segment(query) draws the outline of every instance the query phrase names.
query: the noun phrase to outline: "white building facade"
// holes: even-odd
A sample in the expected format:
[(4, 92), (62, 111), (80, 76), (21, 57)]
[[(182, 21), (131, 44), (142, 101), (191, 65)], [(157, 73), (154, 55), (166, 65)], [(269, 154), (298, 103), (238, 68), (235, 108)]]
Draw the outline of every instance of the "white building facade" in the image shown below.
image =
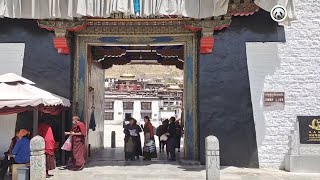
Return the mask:
[(158, 97), (141, 97), (131, 96), (133, 97), (115, 95), (105, 96), (105, 116), (104, 116), (106, 121), (110, 121), (110, 124), (121, 124), (126, 118), (131, 117), (135, 118), (138, 122), (142, 121), (145, 116), (147, 116), (153, 121), (159, 121), (160, 119), (160, 102)]
[[(288, 146), (290, 131), (294, 129), (294, 125), (298, 116), (315, 116), (320, 115), (320, 35), (319, 26), (320, 28), (320, 7), (318, 1), (308, 0), (302, 1), (295, 1), (296, 13), (298, 17), (297, 21), (292, 22), (291, 26), (285, 26), (286, 43), (247, 43), (247, 60), (250, 83), (252, 103), (257, 136), (258, 154), (260, 167), (268, 167), (280, 169), (284, 169), (284, 161), (285, 155), (288, 151)], [(285, 100), (283, 106), (273, 107), (265, 107), (263, 102), (264, 96), (264, 92), (283, 92), (285, 95)]]

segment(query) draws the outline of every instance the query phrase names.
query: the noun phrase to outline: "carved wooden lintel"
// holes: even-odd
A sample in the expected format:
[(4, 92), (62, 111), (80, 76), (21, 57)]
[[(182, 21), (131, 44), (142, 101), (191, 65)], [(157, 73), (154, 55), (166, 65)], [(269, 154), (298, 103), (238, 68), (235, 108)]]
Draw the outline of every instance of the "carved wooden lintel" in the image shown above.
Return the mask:
[(54, 46), (60, 54), (70, 54), (70, 49), (68, 45), (68, 41), (66, 37), (67, 37), (67, 33), (71, 31), (78, 31), (84, 28), (85, 28), (87, 23), (84, 21), (76, 21), (58, 20), (38, 20), (38, 23), (39, 27), (46, 29), (50, 31), (54, 31), (55, 35), (54, 42)]
[(231, 22), (231, 16), (222, 16), (206, 19), (189, 21), (185, 27), (190, 30), (193, 31), (198, 32), (196, 31), (201, 31), (200, 48), (200, 53), (203, 54), (208, 54), (212, 53), (214, 46), (214, 38), (213, 34), (215, 30), (221, 30), (230, 26)]
[(230, 3), (228, 9), (228, 14), (229, 14), (233, 16), (248, 16), (253, 14), (258, 11), (259, 11), (260, 8), (251, 0), (244, 0), (244, 2), (242, 3), (240, 3), (240, 0), (234, 0), (234, 3)]
[(258, 11), (259, 7), (255, 4), (253, 0), (234, 0), (229, 5), (227, 14), (223, 16), (207, 18), (208, 19), (196, 19), (177, 17), (173, 18), (169, 17), (156, 16), (152, 16), (144, 18), (137, 18), (117, 13), (109, 18), (93, 18), (85, 17), (81, 19), (73, 20), (39, 20), (38, 23), (40, 27), (55, 32), (54, 45), (60, 54), (69, 54), (70, 50), (68, 46), (68, 41), (66, 37), (69, 31), (80, 31), (81, 34), (103, 34), (105, 33), (119, 35), (119, 36), (126, 35), (140, 35), (182, 34), (186, 34), (192, 32), (201, 32), (202, 36), (200, 40), (200, 54), (207, 54), (212, 52), (214, 45), (214, 39), (213, 35), (214, 31), (221, 30), (230, 26), (232, 16), (245, 16), (250, 15)]

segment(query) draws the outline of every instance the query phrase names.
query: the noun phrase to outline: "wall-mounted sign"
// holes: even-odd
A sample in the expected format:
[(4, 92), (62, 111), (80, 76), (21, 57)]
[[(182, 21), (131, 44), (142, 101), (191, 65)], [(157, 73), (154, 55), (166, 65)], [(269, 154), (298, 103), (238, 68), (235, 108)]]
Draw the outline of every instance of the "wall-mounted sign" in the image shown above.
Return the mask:
[(264, 105), (267, 106), (272, 106), (276, 104), (284, 104), (285, 99), (284, 101), (285, 93), (283, 92), (265, 92), (264, 95)]
[(320, 116), (298, 116), (299, 127), (300, 141), (301, 144), (320, 144)]

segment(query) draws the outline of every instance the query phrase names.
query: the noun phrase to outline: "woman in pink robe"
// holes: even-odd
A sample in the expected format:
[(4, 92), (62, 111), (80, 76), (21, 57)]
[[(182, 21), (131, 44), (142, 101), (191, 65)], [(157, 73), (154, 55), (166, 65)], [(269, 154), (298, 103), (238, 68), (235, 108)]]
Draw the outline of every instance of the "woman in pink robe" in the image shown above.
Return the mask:
[(49, 174), (49, 170), (52, 170), (56, 168), (56, 163), (54, 155), (55, 145), (54, 135), (53, 134), (52, 129), (49, 125), (44, 122), (43, 122), (39, 124), (38, 129), (38, 134), (44, 138), (45, 144), (46, 165), (46, 176), (48, 177), (53, 176)]
[(67, 135), (71, 135), (72, 137), (72, 157), (74, 170), (78, 171), (83, 169), (85, 164), (85, 142), (86, 132), (86, 128), (83, 122), (81, 122), (79, 117), (75, 116), (72, 118), (73, 124), (73, 126), (70, 132), (66, 132), (65, 134)]

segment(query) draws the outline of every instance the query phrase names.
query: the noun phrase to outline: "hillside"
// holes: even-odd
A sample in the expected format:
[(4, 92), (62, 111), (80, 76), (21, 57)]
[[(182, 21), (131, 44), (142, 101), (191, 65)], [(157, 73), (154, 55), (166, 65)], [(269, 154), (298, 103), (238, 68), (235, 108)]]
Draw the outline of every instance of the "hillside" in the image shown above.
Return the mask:
[(174, 66), (154, 65), (144, 65), (138, 64), (140, 65), (133, 65), (127, 64), (129, 65), (113, 65), (110, 69), (106, 69), (105, 76), (107, 78), (116, 78), (120, 77), (121, 74), (132, 74), (134, 75), (138, 78), (142, 78), (146, 79), (153, 78), (165, 79), (176, 78), (182, 78), (183, 76), (183, 71), (179, 69)]

